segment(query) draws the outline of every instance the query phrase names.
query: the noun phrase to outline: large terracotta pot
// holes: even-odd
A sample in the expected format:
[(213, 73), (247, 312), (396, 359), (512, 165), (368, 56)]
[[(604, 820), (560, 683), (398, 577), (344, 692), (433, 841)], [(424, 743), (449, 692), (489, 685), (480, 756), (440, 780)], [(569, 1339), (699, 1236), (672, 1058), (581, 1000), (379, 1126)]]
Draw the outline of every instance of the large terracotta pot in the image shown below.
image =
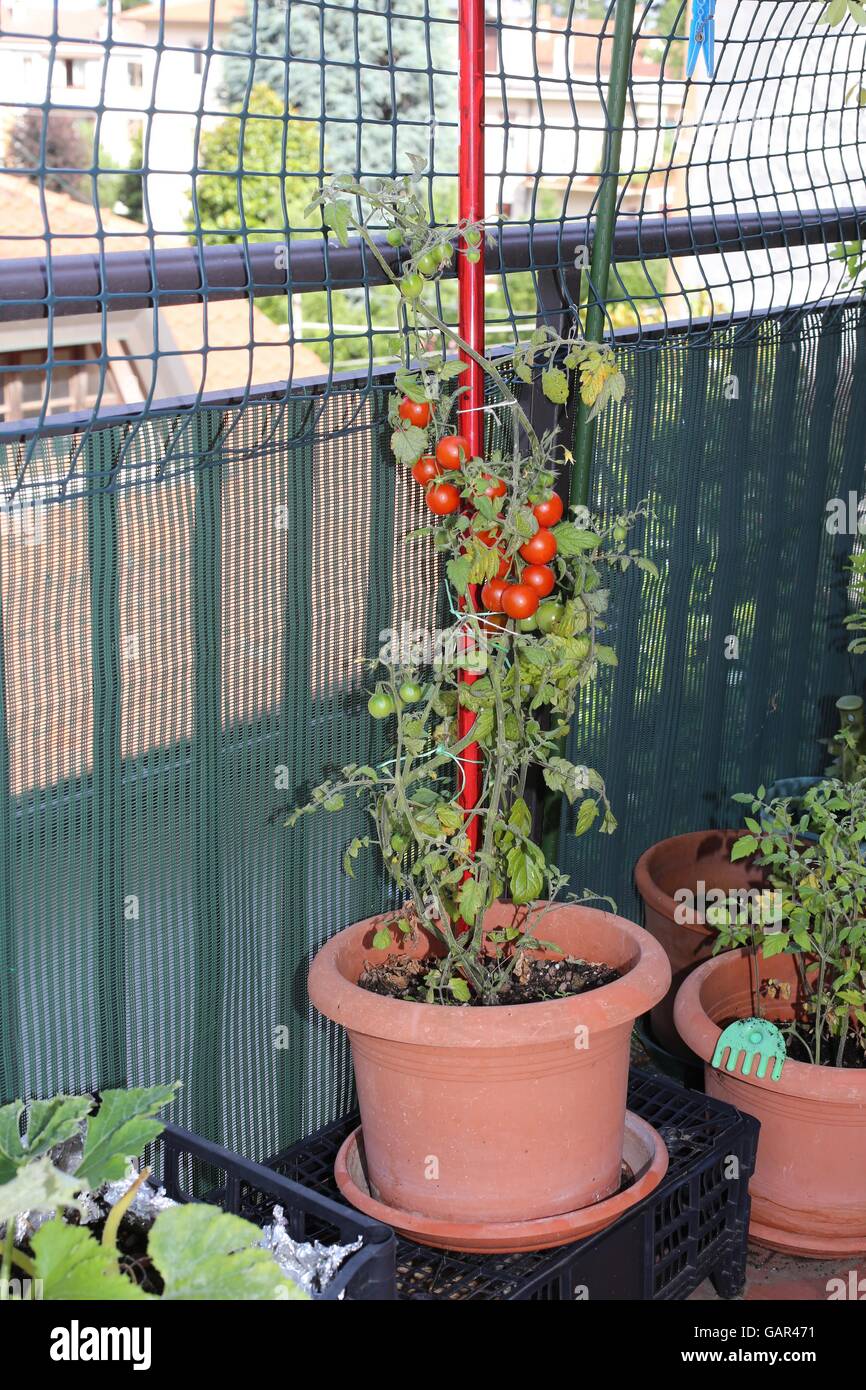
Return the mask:
[[(761, 1124), (755, 1173), (750, 1184), (752, 1204), (751, 1238), (774, 1249), (816, 1257), (866, 1253), (866, 1070), (810, 1065), (786, 1059), (779, 1082), (705, 1067), (706, 1092), (757, 1118)], [(703, 964), (690, 975), (678, 993), (675, 1006), (676, 1024), (685, 1042), (709, 1064), (721, 1030), (719, 1025), (754, 1014), (748, 953), (743, 949), (723, 953)], [(789, 1001), (762, 1001), (762, 1013), (774, 1020), (791, 1018), (799, 987), (793, 956), (778, 955), (760, 965), (762, 978), (780, 981), (789, 988)]]
[[(351, 926), (321, 948), (311, 967), (308, 985), (311, 1001), (323, 1014), (346, 1027), (351, 1041), (370, 1191), (389, 1206), (455, 1222), (524, 1221), (569, 1212), (605, 1198), (618, 1188), (621, 1178), (630, 1036), (634, 1020), (665, 993), (671, 976), (665, 954), (645, 931), (622, 918), (584, 907), (561, 904), (544, 917), (539, 934), (571, 955), (623, 969), (621, 978), (584, 995), (536, 1004), (465, 1008), (428, 1005), (379, 996), (357, 986), (364, 961), (383, 962), (389, 953), (371, 947), (379, 917)], [(514, 907), (496, 904), (486, 916), (487, 930), (513, 920)], [(430, 947), (420, 933), (411, 953), (422, 957)]]
[(671, 963), (672, 981), (670, 991), (652, 1010), (651, 1021), (654, 1040), (675, 1056), (694, 1062), (694, 1058), (679, 1036), (673, 1021), (674, 998), (685, 977), (712, 953), (714, 930), (706, 926), (703, 914), (675, 901), (675, 893), (686, 890), (697, 899), (701, 882), (705, 893), (720, 889), (726, 893), (747, 889), (759, 889), (763, 882), (761, 871), (748, 860), (730, 863), (730, 851), (736, 839), (747, 831), (714, 830), (693, 832), (669, 838), (653, 845), (642, 854), (635, 867), (635, 884), (644, 904), (644, 925), (663, 947)]

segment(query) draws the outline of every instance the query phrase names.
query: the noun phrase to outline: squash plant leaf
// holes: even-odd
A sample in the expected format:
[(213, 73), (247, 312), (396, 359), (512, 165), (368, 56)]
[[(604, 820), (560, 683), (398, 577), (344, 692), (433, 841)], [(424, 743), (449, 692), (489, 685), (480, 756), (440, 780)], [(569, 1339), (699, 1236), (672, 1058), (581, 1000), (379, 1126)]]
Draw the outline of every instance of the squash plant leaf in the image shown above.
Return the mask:
[(283, 1275), (271, 1252), (260, 1247), (261, 1230), (248, 1221), (205, 1204), (190, 1204), (161, 1211), (150, 1232), (148, 1251), (164, 1281), (163, 1299), (247, 1300), (306, 1299), (307, 1295)]
[(81, 1186), (80, 1180), (58, 1169), (47, 1156), (42, 1156), (21, 1166), (12, 1179), (0, 1186), (0, 1225), (4, 1225), (22, 1213), (32, 1211), (49, 1211), (70, 1206), (82, 1211), (82, 1205), (77, 1196)]
[(117, 1181), (125, 1176), (128, 1159), (137, 1157), (145, 1146), (160, 1134), (164, 1126), (161, 1120), (154, 1118), (156, 1112), (172, 1100), (177, 1086), (173, 1083), (149, 1088), (115, 1089), (102, 1092), (99, 1111), (89, 1120), (82, 1160), (75, 1175), (80, 1188), (84, 1182), (92, 1191), (108, 1181)]
[(35, 1257), (35, 1278), (42, 1281), (43, 1297), (48, 1300), (143, 1301), (151, 1297), (118, 1268), (116, 1252), (98, 1242), (87, 1228), (68, 1225), (59, 1217), (41, 1226), (33, 1237), (32, 1244)]

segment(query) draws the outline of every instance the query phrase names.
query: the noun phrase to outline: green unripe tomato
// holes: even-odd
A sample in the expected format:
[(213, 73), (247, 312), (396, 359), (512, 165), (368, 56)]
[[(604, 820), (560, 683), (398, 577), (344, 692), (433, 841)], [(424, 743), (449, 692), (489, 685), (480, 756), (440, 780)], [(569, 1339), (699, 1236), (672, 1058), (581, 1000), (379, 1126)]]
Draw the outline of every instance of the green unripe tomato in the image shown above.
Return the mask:
[(422, 274), (428, 277), (432, 277), (439, 273), (441, 267), (440, 256), (437, 249), (431, 248), (423, 253), (418, 259), (417, 265)]
[(451, 261), (453, 254), (453, 245), (449, 242), (445, 242), (439, 249), (440, 261), (442, 265), (447, 265)]
[(518, 631), (523, 632), (531, 632), (538, 629), (538, 621), (537, 614), (533, 614), (531, 617), (518, 620), (516, 626)]
[(422, 276), (416, 272), (408, 272), (401, 277), (400, 284), (401, 293), (404, 297), (410, 300), (414, 300), (420, 297), (423, 291), (424, 283)]
[(465, 257), (468, 262), (474, 264), (480, 262), (480, 251), (475, 248), (470, 248), (465, 253)]
[(402, 683), (399, 689), (399, 698), (403, 704), (415, 704), (423, 698), (423, 690), (421, 686), (414, 682), (409, 681)]
[(628, 536), (628, 526), (623, 523), (616, 523), (613, 528), (613, 538), (618, 543), (624, 542)]
[(544, 602), (539, 606), (536, 616), (538, 627), (545, 634), (549, 633), (556, 625), (564, 615), (564, 608), (562, 604), (553, 600)]
[(398, 247), (402, 245), (404, 240), (403, 234), (400, 228), (396, 227), (391, 227), (386, 233), (386, 240), (391, 246)]
[(379, 691), (373, 694), (368, 701), (368, 711), (372, 718), (379, 720), (385, 719), (393, 713), (395, 709), (394, 701), (388, 693)]
[(469, 228), (464, 234), (464, 238), (467, 244), (472, 247), (476, 247), (480, 245), (482, 239), (482, 235), (481, 231), (475, 228)]

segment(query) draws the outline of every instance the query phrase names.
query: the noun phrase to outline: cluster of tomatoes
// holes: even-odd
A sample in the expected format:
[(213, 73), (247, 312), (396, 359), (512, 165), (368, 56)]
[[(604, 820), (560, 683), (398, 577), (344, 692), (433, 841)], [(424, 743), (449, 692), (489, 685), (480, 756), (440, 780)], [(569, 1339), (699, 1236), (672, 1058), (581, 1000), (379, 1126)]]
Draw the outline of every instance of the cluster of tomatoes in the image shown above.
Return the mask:
[[(552, 494), (532, 508), (539, 528), (518, 550), (525, 564), (517, 582), (508, 578), (513, 563), (504, 554), (496, 576), (485, 583), (481, 592), (482, 605), (491, 613), (502, 613), (520, 623), (522, 630), (550, 631), (562, 614), (561, 604), (544, 602), (555, 588), (555, 576), (550, 564), (557, 551), (557, 541), (552, 529), (563, 517), (563, 503), (558, 495)], [(425, 504), (435, 515), (444, 516), (456, 512), (460, 505), (460, 492), (452, 482), (438, 480), (444, 472), (456, 472), (470, 455), (468, 441), (461, 435), (445, 435), (436, 443), (435, 454), (424, 454), (412, 468), (412, 476), (425, 491)], [(404, 397), (398, 409), (400, 419), (425, 429), (431, 421), (431, 405)], [(506, 489), (504, 481), (490, 475), (486, 495), (492, 498), (504, 496)], [(478, 539), (493, 549), (499, 542), (497, 531), (476, 532)]]
[[(419, 299), (424, 289), (426, 279), (434, 279), (452, 260), (455, 249), (449, 240), (422, 251), (415, 259), (415, 269), (404, 272), (399, 279), (399, 287), (404, 298), (411, 301)], [(476, 263), (480, 260), (482, 235), (481, 229), (469, 226), (462, 234), (465, 245), (463, 253), (468, 262)], [(404, 230), (395, 225), (386, 231), (386, 239), (393, 247), (401, 247), (405, 240)]]

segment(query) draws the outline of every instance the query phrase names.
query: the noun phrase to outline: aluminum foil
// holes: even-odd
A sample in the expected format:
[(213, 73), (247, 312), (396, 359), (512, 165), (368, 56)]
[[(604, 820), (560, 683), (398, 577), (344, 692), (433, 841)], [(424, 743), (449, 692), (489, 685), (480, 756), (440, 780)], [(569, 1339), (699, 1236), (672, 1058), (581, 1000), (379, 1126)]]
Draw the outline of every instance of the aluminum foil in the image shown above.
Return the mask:
[[(151, 1181), (145, 1181), (138, 1190), (126, 1211), (123, 1219), (139, 1229), (148, 1228), (153, 1222), (161, 1211), (178, 1205), (175, 1201), (167, 1196), (164, 1187), (156, 1187)], [(122, 1198), (139, 1175), (137, 1167), (131, 1162), (125, 1177), (117, 1182), (107, 1184), (100, 1190), (99, 1194), (104, 1204), (112, 1208)]]
[(334, 1277), (347, 1257), (361, 1248), (363, 1241), (362, 1237), (347, 1245), (295, 1241), (289, 1234), (283, 1208), (278, 1205), (273, 1208), (273, 1222), (264, 1227), (260, 1246), (272, 1251), (282, 1271), (307, 1293), (315, 1294), (323, 1291)]

